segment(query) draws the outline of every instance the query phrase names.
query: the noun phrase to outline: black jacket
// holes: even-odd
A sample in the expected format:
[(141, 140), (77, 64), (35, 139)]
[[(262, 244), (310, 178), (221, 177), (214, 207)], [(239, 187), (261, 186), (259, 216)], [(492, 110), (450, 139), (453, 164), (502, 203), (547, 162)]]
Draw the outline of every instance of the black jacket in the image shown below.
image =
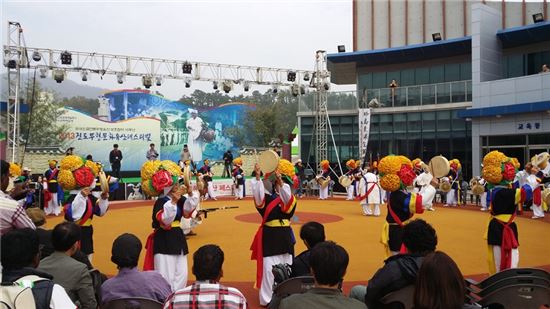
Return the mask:
[(368, 308), (371, 309), (382, 308), (382, 304), (378, 301), (389, 293), (403, 288), (415, 282), (417, 273), (422, 263), (424, 256), (408, 254), (398, 254), (385, 260), (385, 265), (376, 272), (372, 278), (368, 281), (367, 292), (365, 299)]
[(310, 265), (309, 262), (310, 254), (310, 250), (306, 250), (297, 256), (293, 258), (293, 263), (291, 266), (292, 272), (291, 277), (306, 276), (311, 275)]

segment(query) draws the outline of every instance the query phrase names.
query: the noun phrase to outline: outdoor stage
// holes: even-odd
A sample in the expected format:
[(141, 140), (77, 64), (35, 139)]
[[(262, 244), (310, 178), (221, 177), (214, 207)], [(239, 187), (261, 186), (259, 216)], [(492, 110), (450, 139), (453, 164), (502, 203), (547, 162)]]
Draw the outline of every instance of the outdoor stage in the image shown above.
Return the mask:
[[(322, 201), (307, 198), (298, 200), (297, 211), (292, 225), (297, 238), (296, 253), (303, 251), (305, 247), (299, 237), (300, 224), (313, 220), (323, 223), (328, 240), (332, 240), (343, 246), (350, 254), (350, 262), (345, 279), (344, 287), (347, 294), (352, 285), (366, 282), (383, 263), (383, 249), (379, 241), (381, 231), (387, 208), (382, 207), (382, 217), (366, 217), (362, 215), (359, 203), (346, 201), (341, 197), (336, 197), (330, 200)], [(192, 253), (202, 245), (212, 243), (220, 245), (225, 253), (224, 274), (222, 283), (239, 288), (245, 295), (252, 309), (258, 307), (258, 294), (252, 287), (255, 275), (255, 261), (251, 261), (249, 246), (260, 222), (260, 218), (250, 198), (239, 201), (227, 198), (217, 201), (202, 202), (202, 208), (229, 206), (238, 206), (240, 208), (209, 213), (208, 218), (194, 231), (199, 235), (188, 238), (190, 253), (188, 260), (190, 269), (192, 265)], [(436, 212), (428, 212), (414, 217), (424, 219), (434, 226), (438, 235), (438, 249), (447, 253), (456, 261), (465, 276), (478, 278), (487, 274), (488, 267), (486, 261), (487, 247), (482, 237), (490, 215), (471, 207), (451, 208), (436, 207)], [(154, 201), (122, 201), (112, 202), (108, 213), (103, 217), (95, 217), (93, 222), (95, 251), (92, 264), (102, 272), (110, 276), (117, 274), (116, 266), (110, 261), (112, 241), (119, 235), (125, 232), (132, 233), (138, 236), (143, 244), (151, 230), (151, 208)], [(530, 219), (531, 213), (527, 211), (524, 216), (516, 218), (520, 235), (520, 267), (542, 267), (550, 271), (548, 256), (550, 244), (547, 240), (550, 230), (550, 218), (535, 220)], [(48, 217), (47, 228), (52, 228), (56, 224), (62, 221), (62, 217)], [(195, 280), (189, 269), (189, 282)], [(139, 263), (141, 269), (144, 251)]]

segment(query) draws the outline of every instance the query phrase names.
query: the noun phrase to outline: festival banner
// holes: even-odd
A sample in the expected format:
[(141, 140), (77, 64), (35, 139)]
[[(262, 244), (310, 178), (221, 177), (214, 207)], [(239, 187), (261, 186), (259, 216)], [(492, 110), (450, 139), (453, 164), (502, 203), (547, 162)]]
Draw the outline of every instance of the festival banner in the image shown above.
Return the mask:
[(359, 114), (358, 118), (359, 122), (359, 142), (360, 158), (364, 158), (367, 150), (368, 140), (369, 138), (370, 126), (371, 110), (368, 108), (359, 108)]
[[(114, 144), (118, 144), (123, 156), (121, 168), (122, 171), (135, 171), (140, 170), (141, 166), (146, 159), (146, 153), (151, 143), (158, 145), (160, 144), (160, 120), (149, 117), (138, 117), (131, 119), (112, 122), (101, 120), (76, 110), (64, 107), (62, 115), (57, 119), (58, 125), (66, 125), (68, 129), (60, 137), (67, 147), (75, 147), (75, 153), (84, 157), (88, 155), (92, 155), (94, 160), (102, 163), (106, 171), (110, 171), (109, 154), (112, 149)], [(157, 151), (161, 153), (160, 147), (157, 147)]]

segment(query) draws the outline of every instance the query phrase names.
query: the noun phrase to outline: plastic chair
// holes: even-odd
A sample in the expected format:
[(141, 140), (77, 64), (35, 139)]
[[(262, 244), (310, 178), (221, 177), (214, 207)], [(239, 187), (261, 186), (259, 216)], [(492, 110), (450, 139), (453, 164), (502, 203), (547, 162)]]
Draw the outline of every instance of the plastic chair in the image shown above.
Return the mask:
[(389, 293), (381, 298), (380, 302), (385, 305), (384, 308), (401, 309), (409, 309), (413, 308), (413, 302), (414, 292), (415, 288), (414, 285), (409, 285), (401, 289)]
[(152, 299), (135, 297), (136, 298), (126, 298), (113, 300), (106, 303), (101, 306), (101, 309), (163, 309), (163, 304), (157, 301)]
[(509, 285), (495, 290), (475, 301), (484, 307), (487, 306), (494, 307), (501, 306), (505, 308), (537, 309), (550, 304), (550, 286), (543, 286), (535, 284), (518, 284), (514, 285)]
[(485, 290), (491, 286), (496, 284), (501, 281), (513, 278), (534, 278), (532, 277), (543, 279), (550, 282), (550, 273), (542, 269), (532, 268), (512, 268), (497, 273), (479, 282), (477, 282), (471, 279), (466, 279), (467, 288), (472, 289)]

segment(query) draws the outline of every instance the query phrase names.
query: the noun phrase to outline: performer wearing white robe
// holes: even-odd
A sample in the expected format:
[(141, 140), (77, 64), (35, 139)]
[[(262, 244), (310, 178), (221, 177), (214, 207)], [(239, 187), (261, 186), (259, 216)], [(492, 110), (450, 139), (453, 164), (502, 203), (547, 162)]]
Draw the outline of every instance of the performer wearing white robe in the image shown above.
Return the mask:
[(433, 207), (433, 201), (436, 194), (436, 190), (434, 186), (432, 186), (433, 175), (427, 172), (423, 172), (417, 176), (414, 181), (415, 186), (417, 185), (421, 187), (419, 192), (422, 196), (423, 200), (423, 208), (432, 211), (436, 211)]
[[(362, 207), (363, 215), (369, 216), (373, 215), (376, 216), (380, 216), (380, 205), (383, 200), (382, 190), (379, 185), (379, 181), (378, 176), (371, 172), (368, 172), (364, 175), (363, 175), (359, 183), (360, 193), (360, 204)], [(373, 210), (373, 205), (374, 207), (374, 213)]]
[(186, 127), (188, 130), (188, 139), (187, 143), (192, 160), (196, 163), (202, 161), (202, 151), (203, 143), (200, 137), (201, 132), (203, 127), (203, 120), (199, 117), (197, 117), (198, 111), (194, 109), (189, 109), (190, 115), (191, 113), (191, 118), (186, 121)]

